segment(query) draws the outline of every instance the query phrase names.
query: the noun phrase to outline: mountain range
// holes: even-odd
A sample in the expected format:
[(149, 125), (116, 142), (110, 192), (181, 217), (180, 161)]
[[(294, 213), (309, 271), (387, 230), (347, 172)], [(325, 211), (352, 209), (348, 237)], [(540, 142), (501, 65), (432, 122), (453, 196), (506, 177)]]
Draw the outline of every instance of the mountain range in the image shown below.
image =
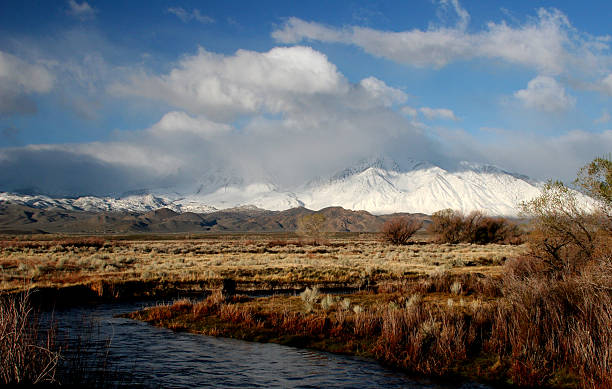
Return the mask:
[[(202, 214), (189, 212), (178, 213), (166, 208), (162, 208), (142, 213), (66, 210), (57, 208), (43, 209), (21, 205), (0, 202), (0, 233), (10, 234), (53, 233), (116, 234), (151, 233), (195, 233), (199, 232), (214, 233), (239, 232), (295, 232), (300, 219), (304, 216), (315, 212), (302, 207), (281, 211), (272, 211), (249, 207), (245, 207), (216, 211)], [(365, 211), (352, 211), (337, 207), (330, 207), (317, 211), (326, 216), (322, 231), (351, 232), (378, 232), (384, 222), (397, 215), (373, 215)], [(425, 215), (410, 215), (422, 219), (426, 219)]]
[(185, 213), (205, 214), (228, 209), (255, 208), (273, 211), (281, 211), (301, 207), (317, 210), (329, 207), (341, 207), (348, 210), (365, 211), (377, 215), (389, 214), (401, 212), (430, 214), (441, 209), (452, 208), (466, 213), (476, 210), (481, 210), (488, 214), (514, 217), (518, 215), (520, 202), (531, 199), (540, 193), (541, 183), (534, 181), (523, 175), (509, 172), (495, 166), (462, 162), (452, 169), (446, 169), (427, 162), (410, 160), (400, 164), (388, 158), (372, 158), (355, 164), (327, 178), (319, 178), (295, 188), (283, 188), (271, 180), (252, 180), (219, 170), (210, 173), (188, 187), (147, 189), (139, 193), (113, 197), (101, 197), (87, 196), (71, 198), (57, 198), (45, 195), (27, 195), (4, 192), (0, 193), (0, 202), (38, 209), (58, 209), (68, 211), (143, 213), (166, 208), (178, 214)]

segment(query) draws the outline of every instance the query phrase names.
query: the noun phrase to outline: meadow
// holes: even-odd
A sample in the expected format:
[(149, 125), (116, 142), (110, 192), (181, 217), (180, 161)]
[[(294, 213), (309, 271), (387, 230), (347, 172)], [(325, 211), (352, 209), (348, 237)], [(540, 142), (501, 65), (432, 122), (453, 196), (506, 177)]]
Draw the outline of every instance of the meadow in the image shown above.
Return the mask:
[(293, 234), (247, 235), (186, 236), (78, 237), (52, 236), (16, 237), (0, 240), (0, 291), (13, 292), (22, 290), (26, 287), (58, 289), (77, 286), (86, 287), (101, 294), (114, 288), (115, 293), (121, 293), (121, 285), (143, 284), (143, 288), (166, 284), (192, 291), (217, 290), (226, 278), (235, 281), (239, 291), (260, 290), (302, 289), (306, 287), (333, 288), (358, 288), (386, 282), (398, 282), (408, 278), (447, 272), (452, 274), (475, 273), (491, 275), (498, 274), (504, 261), (525, 252), (525, 246), (511, 245), (436, 244), (423, 234), (408, 245), (392, 245), (382, 242), (378, 234), (334, 234), (318, 243)]
[[(446, 211), (432, 216), (431, 228), (420, 230), (403, 244), (393, 244), (381, 233), (321, 233), (314, 237), (291, 233), (261, 234), (90, 236), (12, 236), (0, 241), (1, 290), (3, 295), (16, 295), (29, 289), (34, 300), (69, 304), (150, 297), (172, 301), (126, 315), (131, 318), (176, 330), (262, 342), (270, 342), (374, 358), (386, 365), (416, 374), (515, 386), (604, 388), (612, 385), (612, 325), (611, 235), (601, 227), (601, 217), (594, 215), (585, 219), (556, 219), (552, 227), (569, 227), (560, 232), (546, 233), (547, 225), (533, 227), (525, 244), (517, 229), (502, 220)], [(464, 241), (500, 236), (515, 243), (472, 244)]]

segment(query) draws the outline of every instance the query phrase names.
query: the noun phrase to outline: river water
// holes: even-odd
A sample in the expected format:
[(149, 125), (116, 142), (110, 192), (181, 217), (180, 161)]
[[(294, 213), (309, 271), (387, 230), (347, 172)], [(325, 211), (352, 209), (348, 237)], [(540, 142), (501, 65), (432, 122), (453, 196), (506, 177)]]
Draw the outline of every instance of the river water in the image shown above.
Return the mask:
[(114, 317), (115, 315), (130, 312), (152, 304), (151, 302), (135, 303), (117, 303), (57, 310), (52, 314), (59, 328), (59, 338), (68, 335), (73, 338), (84, 332), (98, 341), (110, 340), (106, 358), (112, 370), (127, 377), (132, 384), (148, 387), (175, 388), (215, 387), (230, 388), (253, 388), (257, 387), (274, 388), (418, 388), (484, 387), (476, 384), (442, 384), (412, 379), (404, 374), (387, 369), (373, 361), (369, 360), (272, 344), (265, 344), (172, 331), (129, 319)]

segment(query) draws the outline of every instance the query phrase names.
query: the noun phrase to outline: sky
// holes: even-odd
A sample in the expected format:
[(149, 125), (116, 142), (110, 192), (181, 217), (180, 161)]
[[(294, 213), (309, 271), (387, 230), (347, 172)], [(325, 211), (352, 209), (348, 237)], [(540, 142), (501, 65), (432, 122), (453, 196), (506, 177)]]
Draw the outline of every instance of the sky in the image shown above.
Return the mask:
[(425, 0), (403, 1), (129, 1), (63, 0), (59, 1), (1, 0), (0, 5), (0, 191), (45, 193), (58, 196), (113, 195), (145, 189), (189, 186), (194, 183), (209, 183), (217, 175), (241, 177), (248, 181), (271, 181), (286, 189), (332, 174), (365, 158), (384, 156), (398, 161), (423, 160), (451, 169), (461, 160), (495, 165), (540, 180), (552, 179), (573, 180), (578, 169), (596, 157), (612, 152), (612, 61), (609, 17), (612, 7), (609, 1), (491, 1)]

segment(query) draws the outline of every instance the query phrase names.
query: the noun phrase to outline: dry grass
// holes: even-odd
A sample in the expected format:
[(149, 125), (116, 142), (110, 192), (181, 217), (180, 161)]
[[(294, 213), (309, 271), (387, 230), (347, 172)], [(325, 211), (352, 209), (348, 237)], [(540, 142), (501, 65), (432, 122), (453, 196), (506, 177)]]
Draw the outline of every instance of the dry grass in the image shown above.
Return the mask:
[(344, 296), (316, 295), (310, 290), (303, 296), (278, 296), (248, 299), (243, 297), (224, 298), (217, 294), (199, 302), (191, 302), (191, 309), (185, 306), (185, 301), (178, 301), (171, 305), (164, 305), (133, 313), (130, 317), (162, 326), (210, 335), (279, 343), (343, 353), (357, 354), (372, 357), (392, 366), (423, 374), (440, 376), (452, 372), (469, 375), (468, 368), (461, 370), (460, 364), (481, 353), (483, 338), (490, 333), (493, 309), (491, 304), (482, 303), (474, 304), (468, 303), (478, 300), (465, 296), (466, 301), (451, 308), (440, 302), (450, 295), (431, 296), (427, 299), (395, 293), (381, 293), (363, 292)]
[(508, 262), (501, 284), (503, 298), (497, 306), (490, 344), (493, 350), (509, 359), (510, 374), (517, 383), (527, 386), (539, 386), (548, 382), (562, 366), (570, 366), (576, 370), (582, 381), (582, 386), (596, 388), (612, 388), (612, 269), (609, 262), (592, 263), (588, 270), (560, 277), (541, 270), (542, 261), (534, 257), (524, 257)]
[(519, 255), (525, 251), (525, 246), (459, 244), (451, 245), (420, 242), (404, 246), (393, 246), (380, 242), (376, 236), (355, 234), (349, 238), (328, 238), (325, 245), (314, 245), (310, 242), (269, 236), (236, 236), (183, 240), (104, 240), (100, 238), (64, 238), (37, 240), (0, 240), (0, 291), (16, 291), (21, 289), (25, 279), (35, 287), (61, 287), (75, 285), (96, 285), (102, 282), (119, 284), (132, 281), (153, 282), (180, 282), (199, 288), (213, 289), (219, 287), (224, 279), (234, 279), (239, 290), (256, 289), (300, 288), (319, 285), (324, 287), (345, 286), (356, 287), (432, 273), (442, 268), (452, 273), (475, 272), (486, 274), (498, 273), (505, 259)]
[(593, 273), (572, 279), (552, 280), (525, 258), (507, 262), (501, 276), (479, 276), (438, 272), (417, 279), (380, 285), (377, 289), (342, 295), (329, 295), (309, 288), (297, 297), (284, 295), (258, 298), (239, 296), (224, 296), (218, 291), (200, 302), (184, 300), (134, 313), (130, 316), (157, 325), (211, 335), (277, 343), (373, 357), (388, 365), (430, 376), (459, 375), (477, 380), (531, 387), (575, 387), (608, 388), (612, 382), (610, 371), (612, 332), (612, 306), (610, 278), (602, 285), (602, 278), (592, 278), (606, 269), (593, 269)]
[(29, 384), (54, 383), (56, 369), (60, 356), (58, 352), (54, 351), (53, 336), (50, 331), (45, 338), (39, 338), (39, 331), (34, 313), (29, 303), (29, 293), (25, 293), (18, 296), (4, 297), (0, 300), (0, 384), (20, 384), (25, 385)]

